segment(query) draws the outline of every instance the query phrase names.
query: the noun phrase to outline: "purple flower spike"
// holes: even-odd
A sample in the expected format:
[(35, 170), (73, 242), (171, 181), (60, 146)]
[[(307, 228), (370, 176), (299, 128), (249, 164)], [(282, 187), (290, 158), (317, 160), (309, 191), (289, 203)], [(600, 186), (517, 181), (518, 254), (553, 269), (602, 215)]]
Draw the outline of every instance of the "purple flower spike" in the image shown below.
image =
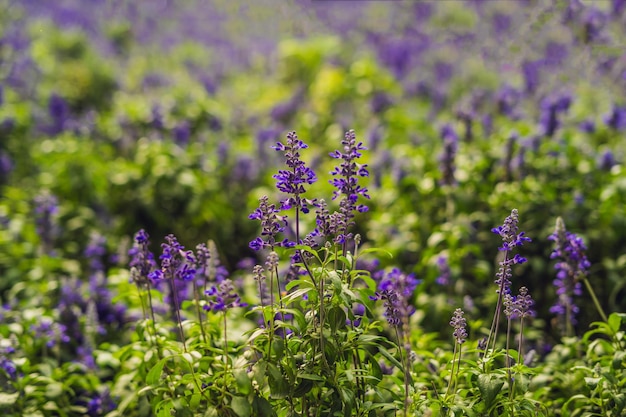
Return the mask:
[(581, 279), (587, 275), (590, 264), (585, 254), (587, 248), (581, 238), (575, 234), (567, 231), (563, 220), (559, 217), (557, 219), (554, 233), (547, 238), (555, 242), (555, 247), (550, 258), (560, 260), (554, 265), (557, 272), (556, 278), (554, 281), (558, 298), (556, 303), (550, 308), (550, 312), (556, 314), (566, 321), (569, 320), (569, 324), (576, 324), (576, 320), (575, 316), (579, 309), (574, 303), (573, 298), (582, 294)]
[(498, 249), (505, 252), (504, 260), (500, 261), (500, 267), (497, 273), (495, 282), (498, 287), (496, 291), (500, 295), (508, 294), (510, 291), (512, 272), (512, 265), (525, 263), (527, 259), (516, 253), (513, 257), (509, 257), (509, 252), (517, 246), (522, 246), (524, 242), (528, 242), (532, 240), (525, 236), (524, 232), (518, 232), (518, 227), (519, 219), (517, 209), (513, 209), (510, 216), (505, 219), (503, 225), (493, 228), (492, 232), (502, 237), (503, 243)]
[(341, 226), (339, 227), (338, 234), (335, 240), (342, 243), (353, 236), (347, 233), (347, 229), (354, 223), (352, 220), (355, 215), (355, 210), (362, 213), (368, 211), (368, 207), (362, 204), (358, 205), (357, 203), (359, 196), (369, 199), (368, 190), (358, 184), (358, 177), (368, 177), (369, 173), (367, 169), (367, 165), (357, 163), (356, 160), (362, 156), (361, 151), (366, 149), (361, 141), (357, 143), (355, 132), (351, 130), (346, 133), (344, 138), (341, 142), (343, 146), (343, 152), (337, 151), (330, 153), (331, 157), (343, 161), (330, 174), (336, 177), (329, 181), (336, 189), (333, 194), (333, 200), (342, 195), (346, 196), (340, 203)]
[(262, 230), (261, 235), (249, 243), (250, 248), (257, 251), (263, 248), (268, 248), (272, 249), (276, 246), (283, 246), (284, 242), (277, 242), (276, 239), (277, 235), (285, 231), (287, 227), (286, 217), (277, 215), (280, 210), (276, 209), (275, 205), (269, 203), (269, 198), (266, 196), (261, 197), (259, 207), (254, 212), (249, 215), (249, 219), (261, 221)]
[(207, 304), (203, 306), (203, 309), (207, 311), (225, 311), (231, 308), (240, 307), (246, 307), (247, 304), (241, 302), (240, 297), (236, 292), (230, 279), (225, 279), (216, 286), (211, 287), (210, 289), (206, 291), (206, 295), (210, 297)]
[(273, 176), (277, 181), (277, 188), (281, 191), (291, 196), (281, 202), (281, 209), (286, 210), (294, 207), (304, 213), (309, 213), (308, 204), (314, 204), (300, 196), (305, 193), (304, 184), (310, 185), (317, 181), (317, 177), (312, 169), (306, 166), (300, 158), (299, 150), (309, 148), (305, 143), (298, 139), (296, 132), (288, 132), (287, 137), (286, 144), (279, 142), (272, 148), (280, 152), (284, 152), (288, 169), (284, 170), (279, 170), (278, 174)]
[(466, 323), (466, 319), (463, 317), (464, 313), (462, 309), (458, 308), (455, 311), (453, 316), (449, 324), (454, 328), (453, 336), (457, 344), (463, 344), (466, 340), (468, 336), (466, 328), (467, 324)]

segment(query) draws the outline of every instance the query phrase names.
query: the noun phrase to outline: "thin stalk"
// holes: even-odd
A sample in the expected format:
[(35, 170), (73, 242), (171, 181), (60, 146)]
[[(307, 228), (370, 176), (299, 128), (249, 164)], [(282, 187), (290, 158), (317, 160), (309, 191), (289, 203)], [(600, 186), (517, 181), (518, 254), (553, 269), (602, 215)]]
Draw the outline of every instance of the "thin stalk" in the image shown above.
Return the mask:
[(404, 349), (401, 347), (400, 340), (401, 342), (399, 331), (397, 326), (395, 326), (395, 331), (397, 340), (397, 344), (400, 356), (401, 362), (404, 368), (403, 372), (404, 380), (404, 417), (408, 416), (409, 380), (409, 373), (408, 357), (405, 358), (406, 355), (402, 354)]
[(158, 339), (158, 336), (156, 328), (154, 312), (151, 290), (149, 285), (147, 285), (147, 289), (148, 297), (149, 307), (154, 335), (155, 341), (155, 345), (157, 349), (157, 356), (160, 361), (161, 358), (160, 347)]
[(508, 251), (505, 251), (504, 258), (501, 264), (503, 271), (503, 275), (500, 280), (501, 281), (498, 293), (498, 298), (496, 308), (489, 335), (487, 341), (485, 345), (485, 355), (489, 347), (490, 341), (492, 344), (492, 350), (495, 350), (495, 346), (497, 337), (499, 320), (500, 320), (501, 309), (503, 301), (504, 285), (506, 277), (508, 256)]
[(512, 399), (513, 397), (513, 379), (511, 373), (511, 362), (509, 352), (510, 344), (511, 322), (510, 316), (507, 321), (507, 334), (506, 338), (505, 361), (505, 366), (507, 370), (508, 381), (509, 385), (509, 398)]
[(185, 339), (184, 335), (184, 331), (182, 326), (182, 322), (180, 314), (178, 297), (176, 289), (175, 278), (171, 276), (170, 281), (170, 287), (172, 294), (174, 305), (175, 314), (178, 325), (180, 336), (183, 346), (185, 354), (187, 352), (187, 348)]
[(199, 297), (197, 284), (194, 278), (193, 284), (195, 301), (196, 309), (197, 314), (203, 341), (205, 345), (207, 344), (207, 340), (206, 333), (204, 329), (203, 323), (200, 306), (200, 302)]
[(448, 396), (454, 380), (456, 376), (455, 373), (455, 368), (457, 353), (457, 346), (459, 346), (459, 343), (455, 341), (453, 355), (452, 364), (452, 368), (450, 378), (447, 389), (446, 390), (445, 397), (443, 398), (447, 399)]
[(583, 277), (583, 282), (584, 280), (585, 285), (591, 296), (595, 306), (602, 319), (604, 322), (608, 322), (608, 319), (603, 309), (600, 304), (595, 292), (591, 286), (589, 280), (585, 277)]

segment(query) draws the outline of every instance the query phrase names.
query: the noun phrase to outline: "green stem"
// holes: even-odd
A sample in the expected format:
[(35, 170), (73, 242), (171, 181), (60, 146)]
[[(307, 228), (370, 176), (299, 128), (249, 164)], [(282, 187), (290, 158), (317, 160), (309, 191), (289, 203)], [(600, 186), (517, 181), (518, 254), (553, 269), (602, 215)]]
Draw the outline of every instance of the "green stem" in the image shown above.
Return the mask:
[(583, 281), (591, 296), (595, 306), (602, 319), (604, 322), (608, 322), (607, 316), (606, 315), (598, 300), (594, 290), (593, 289), (590, 284), (589, 280), (585, 277), (583, 277)]

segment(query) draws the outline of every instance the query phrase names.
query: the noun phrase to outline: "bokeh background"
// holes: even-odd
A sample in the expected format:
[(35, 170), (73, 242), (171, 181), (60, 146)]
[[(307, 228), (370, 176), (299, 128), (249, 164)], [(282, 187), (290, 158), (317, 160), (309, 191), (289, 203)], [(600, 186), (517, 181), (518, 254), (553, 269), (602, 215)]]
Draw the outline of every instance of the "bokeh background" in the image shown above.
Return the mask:
[[(371, 260), (373, 269), (396, 266), (422, 279), (415, 302), (427, 330), (445, 329), (452, 309), (463, 299), (480, 310), (496, 297), (484, 292), (496, 273), (498, 237), (489, 232), (517, 207), (523, 229), (534, 241), (523, 249), (529, 263), (516, 272), (514, 287), (528, 285), (540, 311), (536, 324), (555, 336), (559, 335), (550, 309), (556, 298), (550, 235), (558, 216), (587, 242), (591, 281), (608, 312), (626, 310), (626, 174), (624, 170), (626, 127), (626, 2), (622, 1), (405, 1), (215, 0), (209, 1), (1, 0), (0, 9), (0, 299), (17, 303), (27, 283), (47, 279), (32, 268), (42, 251), (55, 256), (54, 273), (86, 280), (84, 249), (95, 234), (106, 239), (107, 268), (125, 268), (132, 235), (142, 227), (153, 237), (155, 251), (162, 237), (173, 232), (186, 247), (213, 239), (229, 272), (248, 273), (256, 255), (247, 245), (258, 233), (258, 224), (248, 219), (263, 194), (279, 199), (272, 177), (282, 160), (270, 147), (292, 129), (310, 146), (304, 156), (321, 178), (310, 190), (310, 197), (330, 199), (332, 189), (327, 180), (334, 161), (328, 157), (348, 128), (369, 148), (364, 157), (369, 167), (370, 210), (356, 219), (365, 246), (385, 248), (394, 256)], [(579, 327), (598, 319), (587, 301), (580, 301)], [(50, 211), (53, 228), (42, 234), (41, 212), (46, 203), (56, 208)]]

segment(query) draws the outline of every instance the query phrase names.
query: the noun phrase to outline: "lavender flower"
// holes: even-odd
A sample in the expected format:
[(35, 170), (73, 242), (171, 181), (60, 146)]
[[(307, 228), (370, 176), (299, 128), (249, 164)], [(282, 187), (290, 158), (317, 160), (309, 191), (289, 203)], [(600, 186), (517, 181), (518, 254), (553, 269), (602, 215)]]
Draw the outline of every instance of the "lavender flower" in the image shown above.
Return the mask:
[(165, 237), (166, 243), (161, 244), (162, 249), (162, 253), (159, 258), (161, 262), (161, 269), (153, 271), (152, 278), (156, 280), (161, 279), (176, 279), (184, 281), (191, 281), (195, 276), (196, 272), (195, 268), (196, 260), (192, 251), (185, 251), (185, 248), (177, 240), (175, 236), (171, 234)]
[(228, 309), (238, 307), (244, 307), (248, 305), (241, 302), (240, 297), (236, 292), (230, 279), (226, 279), (216, 286), (212, 286), (205, 294), (212, 298), (208, 300), (208, 303), (203, 306), (204, 310), (209, 311), (225, 311)]
[(286, 216), (278, 216), (279, 211), (274, 204), (269, 204), (269, 200), (267, 196), (263, 196), (260, 200), (259, 207), (254, 212), (249, 215), (249, 219), (261, 221), (262, 230), (261, 235), (249, 243), (249, 247), (256, 251), (266, 248), (273, 250), (275, 246), (285, 246), (287, 247), (294, 246), (294, 243), (285, 238), (282, 242), (276, 242), (277, 235), (285, 231), (287, 226)]
[(443, 152), (439, 159), (440, 165), (440, 169), (442, 173), (442, 183), (445, 185), (453, 185), (457, 182), (454, 177), (454, 161), (457, 151), (459, 138), (451, 125), (444, 125), (441, 131), (441, 136), (443, 140)]
[(412, 274), (404, 274), (398, 268), (394, 268), (379, 282), (379, 291), (369, 299), (376, 300), (383, 300), (385, 310), (384, 314), (389, 324), (393, 326), (398, 326), (403, 323), (407, 322), (409, 317), (415, 312), (415, 308), (411, 304), (411, 298), (417, 286), (421, 282)]
[(31, 331), (33, 331), (36, 339), (44, 341), (47, 347), (50, 348), (54, 347), (59, 341), (63, 343), (68, 343), (70, 339), (66, 332), (67, 329), (65, 325), (61, 324), (55, 323), (49, 317), (42, 317), (40, 323), (31, 325)]
[(466, 319), (463, 317), (464, 313), (462, 309), (458, 308), (454, 311), (454, 314), (449, 324), (454, 328), (453, 336), (457, 344), (463, 344), (466, 340), (468, 336), (466, 328), (467, 324), (466, 323)]
[(590, 264), (584, 252), (587, 248), (580, 237), (573, 233), (568, 232), (563, 221), (560, 217), (557, 218), (555, 231), (547, 238), (555, 242), (555, 247), (551, 255), (551, 259), (556, 259), (560, 260), (554, 265), (557, 272), (556, 278), (554, 281), (558, 298), (556, 303), (550, 308), (550, 312), (556, 314), (572, 324), (576, 324), (575, 316), (579, 310), (573, 301), (573, 297), (582, 295), (581, 279), (587, 275)]
[(304, 184), (312, 184), (318, 179), (311, 168), (306, 167), (305, 163), (301, 160), (299, 150), (309, 148), (305, 143), (298, 139), (296, 132), (288, 132), (287, 137), (286, 144), (279, 142), (271, 148), (284, 153), (286, 160), (287, 170), (279, 170), (277, 174), (273, 176), (277, 181), (277, 188), (281, 191), (291, 196), (281, 202), (281, 210), (287, 210), (294, 206), (303, 213), (308, 213), (309, 209), (307, 204), (307, 200), (300, 196), (305, 193)]
[(610, 127), (615, 130), (626, 130), (626, 107), (622, 107), (614, 105), (610, 114), (604, 118), (605, 123)]
[(66, 100), (60, 96), (56, 94), (52, 94), (49, 100), (48, 104), (48, 108), (49, 114), (52, 119), (52, 125), (48, 128), (50, 135), (56, 135), (64, 131), (66, 127), (68, 121), (70, 110)]
[[(522, 246), (524, 242), (531, 242), (530, 238), (524, 236), (525, 232), (518, 233), (518, 229), (519, 218), (517, 209), (513, 209), (510, 216), (506, 218), (502, 226), (492, 228), (492, 232), (501, 236), (503, 241), (503, 245), (497, 249), (501, 251), (509, 251), (518, 246)], [(527, 259), (520, 257), (518, 257), (515, 263), (524, 263)]]
[(449, 266), (447, 257), (443, 256), (439, 256), (436, 261), (439, 271), (439, 275), (436, 279), (436, 283), (440, 285), (449, 285), (451, 281), (451, 271)]
[(53, 242), (58, 232), (58, 226), (56, 222), (55, 216), (58, 212), (58, 200), (55, 196), (48, 193), (42, 193), (34, 198), (35, 212), (35, 220), (37, 233), (41, 239), (43, 249), (46, 254), (53, 254)]
[(340, 203), (340, 213), (342, 217), (342, 224), (336, 239), (337, 242), (342, 243), (353, 236), (347, 233), (347, 229), (353, 225), (354, 211), (363, 212), (368, 211), (368, 207), (362, 204), (357, 205), (359, 195), (369, 200), (368, 189), (358, 185), (358, 177), (365, 177), (369, 176), (367, 165), (357, 163), (356, 160), (362, 156), (361, 151), (366, 149), (361, 142), (356, 143), (356, 136), (354, 130), (347, 131), (344, 138), (341, 142), (343, 146), (343, 152), (337, 151), (330, 153), (331, 157), (342, 160), (341, 164), (330, 173), (337, 178), (335, 178), (329, 181), (336, 189), (333, 194), (333, 200), (339, 196), (344, 194), (344, 198)]
[(10, 355), (15, 354), (15, 350), (12, 346), (8, 345), (9, 346), (0, 346), (0, 371), (4, 371), (10, 380), (16, 380), (18, 375), (17, 372), (17, 367), (15, 363), (11, 360)]
[(149, 234), (142, 229), (135, 234), (133, 247), (129, 251), (128, 255), (132, 258), (129, 265), (131, 268), (131, 277), (133, 281), (139, 285), (148, 285), (151, 281), (152, 273), (157, 267), (153, 254), (149, 249)]
[(104, 266), (103, 259), (106, 254), (106, 238), (98, 233), (95, 233), (90, 236), (90, 239), (83, 253), (84, 255), (89, 261), (90, 268), (92, 272), (100, 271), (104, 271)]

